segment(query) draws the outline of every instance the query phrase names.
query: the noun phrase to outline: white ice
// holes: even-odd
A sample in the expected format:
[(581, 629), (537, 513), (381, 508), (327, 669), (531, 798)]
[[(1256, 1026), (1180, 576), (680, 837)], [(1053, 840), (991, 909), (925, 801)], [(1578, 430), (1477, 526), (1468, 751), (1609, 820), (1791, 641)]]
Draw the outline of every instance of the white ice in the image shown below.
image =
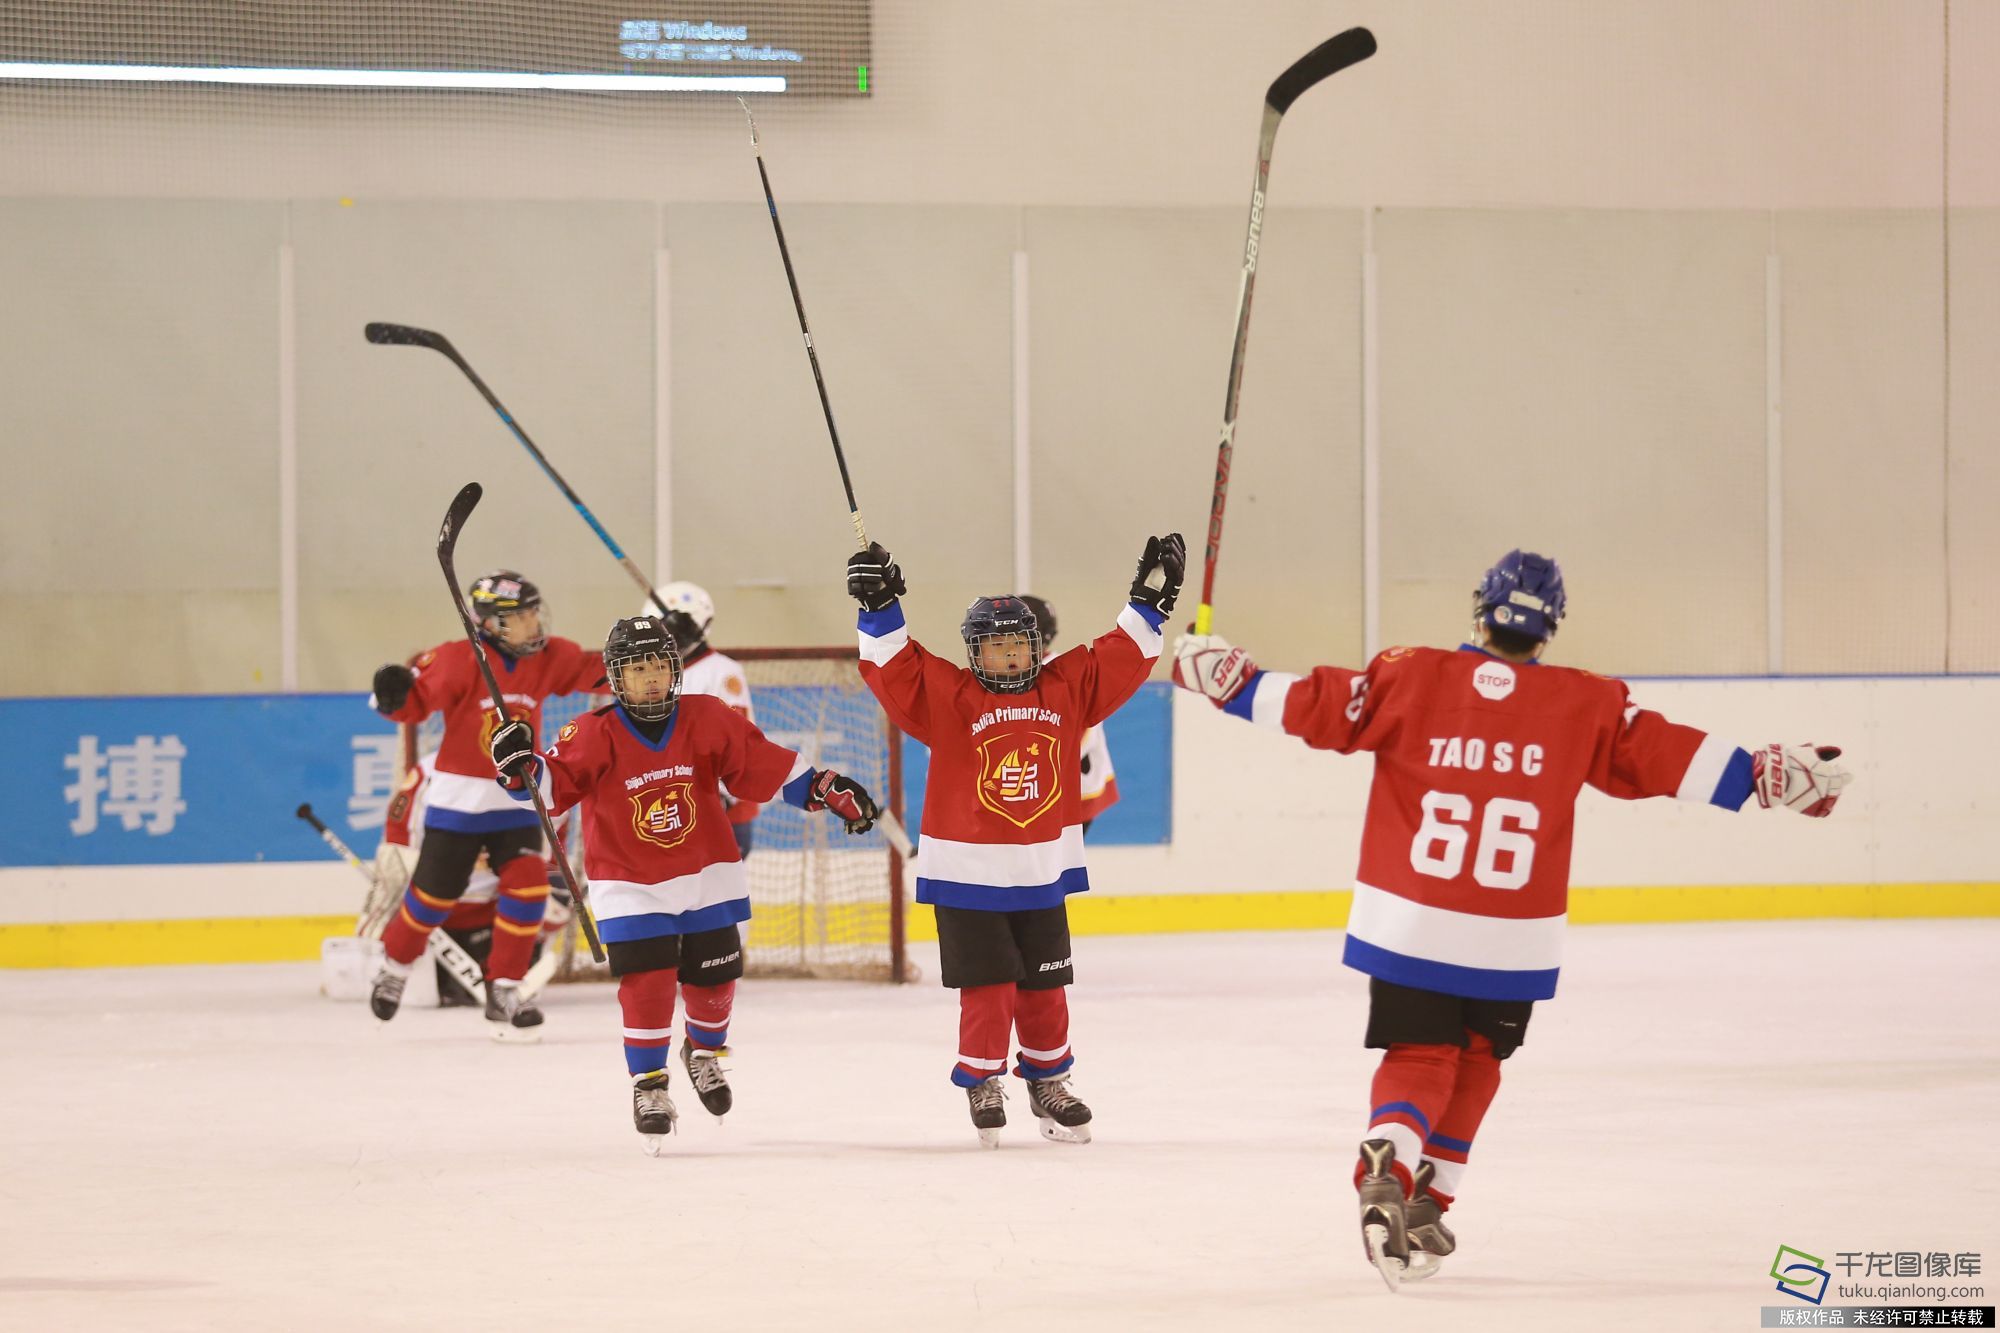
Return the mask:
[(1074, 1148), (1042, 1142), (1017, 1090), (1002, 1151), (980, 1149), (949, 1071), (956, 1005), (942, 988), (765, 982), (742, 986), (732, 1040), (737, 1108), (723, 1125), (705, 1116), (676, 1068), (683, 1132), (654, 1160), (632, 1128), (613, 991), (601, 985), (553, 992), (542, 1046), (499, 1047), (468, 1010), (408, 1011), (383, 1028), (361, 1006), (320, 1000), (308, 964), (0, 974), (5, 1169), (0, 1174), (0, 1328), (41, 1330), (320, 1329), (1151, 1329), (1747, 1329), (1783, 1298), (1765, 1275), (1777, 1250), (2000, 1252), (2000, 921), (1794, 923), (1574, 928), (1560, 997), (1540, 1007), (1476, 1147), (1455, 1224), (1462, 1248), (1435, 1280), (1392, 1296), (1362, 1259), (1349, 1177), (1375, 1059), (1361, 1048), (1365, 981), (1338, 966), (1337, 933), (1080, 938), (1073, 1004), (1078, 1089), (1096, 1110), (1096, 1143)]

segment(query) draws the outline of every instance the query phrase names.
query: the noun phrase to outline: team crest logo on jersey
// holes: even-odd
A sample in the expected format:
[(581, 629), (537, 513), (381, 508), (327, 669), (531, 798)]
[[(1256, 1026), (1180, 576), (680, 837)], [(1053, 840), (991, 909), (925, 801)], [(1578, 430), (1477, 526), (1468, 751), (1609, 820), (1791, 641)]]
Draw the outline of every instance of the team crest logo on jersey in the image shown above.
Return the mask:
[(576, 721), (572, 721), (564, 726), (557, 739), (558, 743), (566, 742), (576, 735), (578, 730), (578, 725)]
[(1516, 671), (1511, 665), (1496, 661), (1483, 663), (1476, 668), (1472, 680), (1474, 689), (1485, 699), (1496, 701), (1506, 698), (1513, 692), (1516, 682)]
[(989, 738), (978, 746), (982, 764), (976, 792), (982, 805), (1024, 829), (1054, 806), (1060, 796), (1059, 743), (1057, 736), (1040, 732), (1017, 732)]
[(725, 692), (732, 695), (741, 695), (744, 691), (744, 684), (741, 678), (734, 676), (725, 677), (724, 686)]
[[(503, 724), (502, 718), (489, 707), (482, 713), (482, 725), (481, 746), (491, 756), (493, 738)], [(529, 723), (532, 732), (532, 710), (526, 706), (509, 703), (505, 722), (520, 721)]]
[(696, 807), (692, 782), (680, 781), (650, 786), (632, 795), (634, 833), (642, 841), (661, 848), (672, 848), (684, 841), (693, 830), (696, 819)]

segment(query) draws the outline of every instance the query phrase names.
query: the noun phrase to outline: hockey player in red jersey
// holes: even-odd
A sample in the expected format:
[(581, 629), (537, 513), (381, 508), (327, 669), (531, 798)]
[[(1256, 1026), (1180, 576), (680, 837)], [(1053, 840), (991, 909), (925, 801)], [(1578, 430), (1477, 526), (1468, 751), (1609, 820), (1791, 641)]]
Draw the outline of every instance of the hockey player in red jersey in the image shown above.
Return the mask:
[(1091, 1112), (1068, 1085), (1073, 1064), (1065, 990), (1074, 978), (1065, 897), (1089, 888), (1084, 864), (1078, 749), (1085, 733), (1122, 705), (1145, 680), (1162, 647), (1160, 629), (1181, 587), (1185, 558), (1181, 536), (1149, 537), (1126, 605), (1111, 632), (1044, 662), (1036, 617), (1019, 596), (981, 597), (971, 604), (960, 627), (970, 667), (934, 656), (909, 637), (898, 598), (907, 590), (901, 570), (878, 544), (848, 559), (849, 592), (859, 601), (861, 675), (895, 724), (931, 750), (917, 858), (916, 900), (936, 906), (943, 984), (960, 992), (959, 1055), (950, 1077), (968, 1093), (971, 1116), (983, 1142), (995, 1146), (1004, 1121), (1004, 1080), (1011, 1034), (1019, 1033), (1015, 1073), (1027, 1080), (1030, 1104), (1045, 1137), (1061, 1142), (1089, 1142)]
[(765, 738), (753, 723), (716, 697), (680, 694), (681, 668), (671, 635), (657, 616), (619, 620), (610, 631), (603, 654), (614, 703), (575, 720), (538, 756), (528, 727), (514, 723), (495, 735), (492, 764), (509, 796), (526, 804), (529, 781), (538, 782), (552, 817), (581, 804), (585, 828), (585, 879), (619, 993), (636, 1126), (654, 1154), (678, 1121), (665, 1069), (678, 986), (687, 1006), (681, 1061), (705, 1108), (719, 1117), (731, 1109), (732, 1095), (720, 1063), (743, 957), (739, 924), (751, 917), (747, 878), (724, 809), (722, 787), (750, 801), (784, 800), (807, 811), (831, 810), (853, 835), (869, 831), (879, 811), (861, 785), (831, 769), (815, 770), (802, 756)]
[[(661, 602), (648, 601), (641, 614), (660, 616), (673, 639), (682, 664), (682, 694), (714, 695), (753, 723), (756, 719), (747, 676), (739, 662), (715, 649), (708, 639), (716, 614), (713, 600), (703, 588), (690, 582), (676, 581), (656, 590)], [(754, 822), (761, 805), (725, 794), (725, 804), (739, 852), (747, 860), (754, 842)]]
[(1373, 1081), (1370, 1121), (1356, 1169), (1365, 1247), (1389, 1285), (1430, 1274), (1456, 1243), (1441, 1217), (1459, 1191), (1475, 1134), (1500, 1084), (1501, 1064), (1523, 1043), (1534, 1002), (1554, 995), (1565, 923), (1574, 804), (1585, 784), (1620, 799), (1666, 796), (1736, 811), (1750, 799), (1817, 817), (1829, 814), (1850, 779), (1834, 746), (1770, 745), (1753, 752), (1633, 705), (1623, 682), (1538, 661), (1566, 610), (1561, 571), (1552, 559), (1515, 550), (1490, 569), (1475, 592), (1473, 641), (1454, 650), (1391, 647), (1361, 671), (1322, 666), (1303, 676), (1260, 670), (1242, 650), (1213, 635), (1186, 635), (1176, 643), (1175, 683), (1205, 695), (1225, 713), (1299, 737), (1314, 748), (1376, 756), (1343, 961), (1371, 977), (1367, 1046), (1386, 1050)]
[[(547, 905), (549, 882), (537, 818), (494, 788), (490, 745), (500, 725), (470, 642), (460, 638), (421, 654), (414, 667), (384, 665), (374, 677), (373, 705), (395, 722), (418, 723), (433, 713), (444, 713), (444, 734), (427, 792), (423, 844), (402, 902), (382, 933), (385, 962), (373, 985), (370, 1008), (383, 1021), (395, 1017), (411, 967), (422, 954), (430, 932), (444, 922), (464, 893), (481, 849), (499, 877), (494, 936), (487, 964), (487, 1021), (496, 1040), (537, 1041), (543, 1016), (519, 991)], [(506, 697), (508, 718), (538, 729), (543, 698), (590, 690), (604, 677), (602, 655), (548, 633), (548, 617), (537, 586), (512, 570), (483, 575), (472, 585), (469, 601), (484, 653)]]

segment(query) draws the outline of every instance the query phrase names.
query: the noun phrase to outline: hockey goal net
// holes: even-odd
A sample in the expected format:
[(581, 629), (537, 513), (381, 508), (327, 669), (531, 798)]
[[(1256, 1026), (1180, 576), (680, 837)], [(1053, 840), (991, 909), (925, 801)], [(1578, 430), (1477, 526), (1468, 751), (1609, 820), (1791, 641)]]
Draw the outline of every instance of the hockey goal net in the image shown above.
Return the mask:
[[(753, 917), (744, 927), (746, 967), (750, 975), (837, 978), (884, 981), (913, 979), (905, 955), (905, 893), (903, 860), (879, 830), (858, 836), (846, 834), (837, 819), (775, 801), (765, 805), (753, 821), (753, 847), (746, 860)], [(814, 766), (829, 766), (855, 778), (901, 819), (902, 815), (900, 735), (861, 682), (853, 648), (753, 648), (724, 650), (745, 668), (756, 723), (769, 738), (803, 754)], [(558, 982), (609, 978), (608, 968), (594, 963), (572, 919), (548, 940), (559, 951)], [(612, 701), (606, 695), (576, 695), (546, 700), (539, 744), (548, 744), (573, 717)], [(420, 727), (403, 727), (406, 766), (435, 749), (441, 738), (441, 721), (435, 717)], [(572, 869), (587, 876), (587, 850), (576, 811), (557, 822)], [(551, 920), (567, 914), (552, 902)]]

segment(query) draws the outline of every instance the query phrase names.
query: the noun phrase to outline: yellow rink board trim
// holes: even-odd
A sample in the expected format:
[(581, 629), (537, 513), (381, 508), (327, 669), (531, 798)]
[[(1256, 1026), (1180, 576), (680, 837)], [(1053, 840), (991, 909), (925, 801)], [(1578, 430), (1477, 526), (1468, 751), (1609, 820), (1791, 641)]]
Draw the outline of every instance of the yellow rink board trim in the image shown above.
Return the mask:
[[(2000, 883), (1906, 883), (1580, 888), (1571, 892), (1570, 919), (1575, 924), (1664, 923), (1845, 918), (1949, 918), (2000, 917)], [(352, 931), (351, 915), (91, 922), (0, 926), (0, 968), (66, 968), (308, 960), (318, 956), (322, 939)], [(1343, 890), (1071, 897), (1068, 906), (1074, 935), (1339, 929), (1345, 926), (1351, 895)], [(750, 944), (778, 943), (797, 928), (797, 907), (788, 912), (764, 909), (751, 925)], [(911, 909), (908, 936), (919, 943), (936, 940), (935, 917), (928, 907)], [(850, 911), (863, 935), (879, 932), (887, 911), (874, 907)]]

